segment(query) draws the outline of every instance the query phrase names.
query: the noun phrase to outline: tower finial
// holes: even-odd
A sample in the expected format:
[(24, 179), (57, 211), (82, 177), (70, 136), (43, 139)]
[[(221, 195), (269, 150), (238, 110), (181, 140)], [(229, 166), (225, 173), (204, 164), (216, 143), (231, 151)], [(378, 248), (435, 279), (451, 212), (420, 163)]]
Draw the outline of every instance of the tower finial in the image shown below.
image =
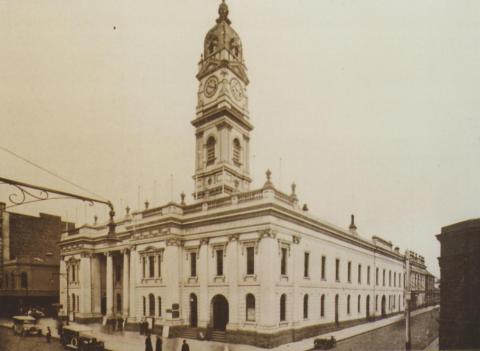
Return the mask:
[(225, 0), (222, 0), (222, 2), (219, 7), (218, 14), (219, 12), (219, 18), (217, 19), (217, 23), (221, 23), (223, 21), (230, 25), (231, 23), (231, 22), (228, 17), (229, 11), (228, 5), (225, 2)]

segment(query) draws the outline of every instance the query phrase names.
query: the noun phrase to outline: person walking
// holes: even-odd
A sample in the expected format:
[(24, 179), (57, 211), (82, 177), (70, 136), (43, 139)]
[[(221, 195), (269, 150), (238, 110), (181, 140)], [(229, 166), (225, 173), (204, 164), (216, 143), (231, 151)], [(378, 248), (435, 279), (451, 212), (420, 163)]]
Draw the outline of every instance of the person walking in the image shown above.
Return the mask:
[(190, 351), (189, 345), (188, 344), (186, 340), (183, 340), (183, 342), (182, 346), (181, 351)]
[(145, 351), (153, 351), (153, 347), (150, 335), (151, 334), (147, 334), (147, 336), (145, 342)]
[(162, 343), (163, 345), (162, 341), (161, 336), (160, 338), (157, 334), (156, 339), (156, 344), (155, 351), (162, 351)]
[(51, 341), (51, 331), (50, 327), (47, 327), (47, 331), (46, 336), (47, 343), (50, 343)]

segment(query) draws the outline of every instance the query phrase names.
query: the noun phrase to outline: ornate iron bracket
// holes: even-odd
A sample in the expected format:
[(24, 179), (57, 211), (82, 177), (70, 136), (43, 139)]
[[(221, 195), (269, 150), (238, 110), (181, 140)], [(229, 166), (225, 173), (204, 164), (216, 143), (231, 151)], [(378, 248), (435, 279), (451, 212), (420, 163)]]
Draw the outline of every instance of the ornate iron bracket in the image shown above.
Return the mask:
[[(16, 188), (17, 192), (10, 194), (8, 198), (13, 205), (9, 206), (10, 207), (18, 206), (34, 202), (58, 199), (77, 199), (86, 202), (91, 206), (95, 203), (103, 204), (108, 206), (110, 210), (109, 213), (110, 218), (108, 226), (109, 230), (108, 235), (113, 237), (115, 234), (115, 224), (114, 219), (115, 213), (113, 205), (110, 201), (102, 200), (83, 196), (67, 192), (44, 187), (26, 183), (10, 179), (0, 177), (0, 185), (3, 184), (9, 185)], [(61, 195), (61, 197), (51, 197), (51, 194)]]

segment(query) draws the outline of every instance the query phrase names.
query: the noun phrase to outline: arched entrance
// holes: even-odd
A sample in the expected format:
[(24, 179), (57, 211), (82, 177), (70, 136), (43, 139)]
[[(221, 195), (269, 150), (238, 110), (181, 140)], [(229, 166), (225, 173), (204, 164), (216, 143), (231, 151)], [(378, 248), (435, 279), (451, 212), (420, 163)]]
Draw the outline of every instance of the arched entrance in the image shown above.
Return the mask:
[(218, 330), (225, 331), (229, 320), (229, 308), (227, 299), (222, 295), (217, 295), (213, 297), (211, 305), (212, 305), (212, 313), (213, 329)]
[(381, 305), (381, 311), (382, 317), (385, 317), (386, 315), (386, 300), (385, 295), (382, 296)]
[(339, 295), (336, 295), (335, 298), (335, 323), (338, 324), (339, 322)]
[(190, 326), (193, 327), (197, 327), (198, 322), (197, 303), (197, 297), (194, 293), (190, 294)]
[(370, 295), (367, 295), (366, 302), (366, 319), (368, 320), (370, 317)]

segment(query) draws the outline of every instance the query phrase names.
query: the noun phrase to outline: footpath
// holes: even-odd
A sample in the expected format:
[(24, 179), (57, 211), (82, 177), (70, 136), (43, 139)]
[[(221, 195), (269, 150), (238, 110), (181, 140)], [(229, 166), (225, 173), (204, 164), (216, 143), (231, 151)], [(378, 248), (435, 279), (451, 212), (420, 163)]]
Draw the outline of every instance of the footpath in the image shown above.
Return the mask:
[[(375, 330), (400, 321), (404, 320), (404, 315), (400, 314), (383, 319), (354, 326), (325, 334), (269, 349), (261, 348), (249, 345), (228, 344), (210, 341), (204, 341), (187, 339), (191, 351), (222, 351), (226, 350), (233, 351), (264, 351), (268, 350), (277, 351), (303, 351), (312, 349), (315, 338), (322, 337), (329, 338), (333, 335), (337, 342)], [(145, 346), (145, 337), (136, 332), (129, 332), (129, 331), (110, 333), (102, 332), (100, 324), (89, 324), (97, 338), (104, 341), (106, 349), (113, 351), (123, 351), (144, 350)], [(177, 338), (164, 339), (163, 345), (165, 350), (170, 351), (180, 350), (183, 339)], [(52, 332), (52, 337), (58, 338), (55, 320), (51, 319), (41, 319), (39, 323), (44, 335), (49, 325)], [(431, 306), (411, 312), (411, 317), (433, 310), (439, 306)], [(0, 327), (12, 328), (12, 320), (0, 319)], [(155, 344), (155, 335), (152, 335), (152, 343)]]

